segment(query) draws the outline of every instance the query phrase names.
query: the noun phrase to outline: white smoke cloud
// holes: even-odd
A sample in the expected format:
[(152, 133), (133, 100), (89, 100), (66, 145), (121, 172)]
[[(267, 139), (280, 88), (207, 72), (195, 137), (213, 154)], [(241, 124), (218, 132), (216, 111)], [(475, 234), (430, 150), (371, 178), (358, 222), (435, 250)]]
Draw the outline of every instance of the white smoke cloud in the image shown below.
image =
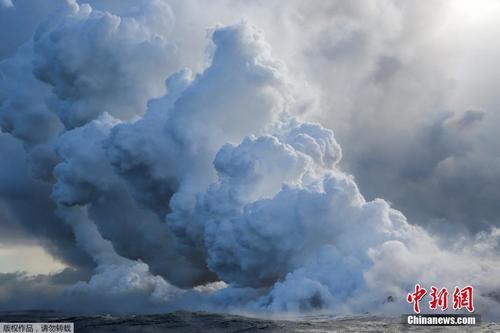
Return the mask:
[[(151, 274), (148, 265), (140, 261), (136, 261), (121, 257), (115, 251), (110, 241), (103, 239), (96, 226), (88, 217), (85, 207), (81, 208), (67, 208), (59, 207), (58, 212), (72, 227), (78, 244), (88, 253), (92, 256), (97, 265), (95, 273), (88, 282), (78, 282), (64, 291), (67, 298), (86, 303), (86, 306), (92, 306), (99, 311), (105, 311), (111, 307), (115, 307), (114, 312), (128, 312), (141, 306), (149, 307), (153, 304), (162, 304), (170, 301), (177, 294), (181, 293), (180, 289), (173, 287), (162, 278)], [(95, 304), (96, 299), (103, 299), (104, 303)], [(115, 308), (120, 305), (120, 310)], [(122, 303), (126, 299), (126, 303)]]
[[(16, 147), (10, 154), (26, 158), (19, 176), (2, 159), (2, 169), (21, 178), (15, 183), (40, 186), (45, 210), (56, 214), (42, 221), (73, 231), (68, 248), (77, 248), (94, 262), (94, 274), (88, 279), (53, 291), (63, 295), (68, 309), (91, 312), (146, 312), (179, 308), (221, 310), (292, 312), (323, 310), (336, 312), (397, 312), (406, 309), (405, 295), (417, 283), (449, 287), (468, 283), (477, 287), (476, 306), (486, 316), (498, 316), (498, 261), (498, 229), (493, 229), (450, 247), (421, 227), (409, 223), (404, 215), (382, 199), (366, 200), (353, 177), (341, 169), (342, 152), (333, 132), (320, 124), (304, 120), (326, 101), (318, 103), (316, 91), (290, 73), (284, 62), (276, 59), (262, 32), (246, 21), (212, 29), (208, 62), (181, 53), (201, 47), (181, 43), (175, 35), (182, 31), (187, 18), (179, 14), (190, 7), (174, 2), (142, 1), (126, 10), (111, 1), (100, 10), (70, 2), (38, 27), (34, 37), (0, 65), (0, 120), (4, 147)], [(382, 5), (333, 5), (326, 10), (340, 13), (333, 25), (337, 34), (324, 36), (324, 25), (312, 30), (314, 37), (324, 42), (320, 57), (332, 58), (351, 69), (359, 65), (355, 80), (358, 84), (377, 68), (380, 81), (409, 54), (411, 47), (403, 44), (394, 55), (384, 51), (384, 47), (407, 35), (420, 35), (402, 23), (412, 6), (400, 10), (392, 1), (384, 1)], [(437, 129), (442, 146), (457, 152), (464, 146), (454, 140), (458, 131), (482, 120), (484, 113), (472, 110), (461, 117), (446, 117)], [(380, 99), (377, 86), (362, 98), (361, 106)], [(12, 188), (2, 181), (6, 199), (14, 195)], [(453, 170), (454, 161), (440, 163), (442, 170)], [(303, 7), (295, 3), (290, 9), (296, 16)], [(291, 64), (303, 54), (284, 56)], [(291, 24), (286, 15), (277, 26)], [(380, 21), (382, 12), (392, 19)], [(191, 39), (204, 46), (197, 35)], [(364, 18), (371, 18), (366, 26), (361, 24)], [(282, 45), (276, 35), (270, 39)], [(47, 296), (47, 308), (54, 304)], [(352, 54), (367, 57), (358, 60)]]
[(22, 46), (18, 51), (15, 58), (7, 59), (1, 63), (2, 79), (0, 82), (0, 87), (1, 93), (0, 98), (1, 102), (0, 109), (0, 124), (3, 132), (7, 132), (29, 144), (42, 143), (47, 141), (56, 133), (61, 129), (61, 124), (55, 115), (49, 111), (45, 103), (45, 99), (49, 93), (49, 86), (33, 78), (32, 71), (33, 47), (31, 43)]
[(170, 73), (176, 62), (175, 46), (170, 44), (146, 25), (151, 20), (155, 24), (155, 17), (159, 16), (167, 22), (170, 15), (169, 7), (160, 3), (155, 3), (153, 8), (149, 8), (135, 17), (122, 17), (94, 10), (88, 5), (73, 5), (71, 12), (59, 19), (44, 22), (38, 29), (34, 37), (35, 58), (33, 71), (38, 79), (52, 85), (54, 95), (48, 103), (51, 108), (60, 118), (67, 128), (80, 126), (106, 112), (120, 119), (130, 119), (137, 115), (143, 114), (147, 100), (162, 93), (162, 83), (166, 75)]

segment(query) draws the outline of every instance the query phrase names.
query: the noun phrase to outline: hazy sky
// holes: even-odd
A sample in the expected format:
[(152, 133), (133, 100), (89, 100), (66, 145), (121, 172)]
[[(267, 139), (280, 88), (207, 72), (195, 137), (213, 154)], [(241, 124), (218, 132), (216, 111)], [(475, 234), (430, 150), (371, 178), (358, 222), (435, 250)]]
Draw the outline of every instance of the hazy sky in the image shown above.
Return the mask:
[(3, 273), (21, 271), (25, 271), (31, 275), (53, 273), (62, 270), (65, 266), (46, 253), (43, 247), (35, 246), (28, 246), (2, 245), (0, 248), (0, 265)]

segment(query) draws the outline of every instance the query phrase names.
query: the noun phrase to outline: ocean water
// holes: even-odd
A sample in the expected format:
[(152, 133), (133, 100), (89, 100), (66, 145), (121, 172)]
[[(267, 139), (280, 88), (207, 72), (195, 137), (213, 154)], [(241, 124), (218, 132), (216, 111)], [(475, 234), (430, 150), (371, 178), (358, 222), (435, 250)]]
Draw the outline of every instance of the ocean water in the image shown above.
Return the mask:
[(336, 317), (325, 315), (296, 317), (292, 319), (267, 319), (228, 314), (216, 314), (212, 313), (180, 311), (166, 314), (114, 316), (109, 315), (95, 316), (83, 316), (63, 314), (52, 312), (27, 311), (23, 312), (0, 312), (0, 322), (74, 322), (75, 333), (98, 332), (148, 332), (152, 333), (163, 332), (178, 332), (182, 333), (207, 332), (312, 332), (316, 333), (325, 332), (500, 332), (500, 323), (486, 322), (470, 327), (461, 326), (451, 327), (435, 327), (409, 326), (402, 324), (400, 317), (353, 316), (347, 317)]

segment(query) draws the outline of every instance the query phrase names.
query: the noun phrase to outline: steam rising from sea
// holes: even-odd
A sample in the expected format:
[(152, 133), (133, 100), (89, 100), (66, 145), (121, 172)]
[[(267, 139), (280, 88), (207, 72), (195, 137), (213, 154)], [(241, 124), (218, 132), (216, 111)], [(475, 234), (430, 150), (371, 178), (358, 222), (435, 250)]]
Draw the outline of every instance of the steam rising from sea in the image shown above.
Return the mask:
[[(177, 309), (285, 313), (324, 311), (334, 313), (402, 313), (411, 311), (404, 297), (416, 283), (452, 288), (456, 285), (474, 285), (476, 308), (485, 316), (497, 316), (500, 275), (498, 249), (500, 231), (496, 229), (446, 245), (420, 226), (415, 225), (383, 199), (365, 200), (353, 177), (338, 166), (343, 154), (332, 130), (307, 120), (318, 108), (316, 91), (276, 57), (261, 31), (248, 22), (214, 28), (209, 34), (207, 63), (203, 69), (183, 69), (179, 46), (169, 37), (177, 18), (168, 4), (154, 0), (137, 6), (132, 13), (120, 16), (69, 1), (39, 25), (32, 39), (20, 47), (14, 56), (0, 62), (1, 170), (9, 176), (2, 180), (1, 193), (12, 202), (15, 210), (27, 209), (20, 225), (40, 235), (40, 242), (77, 271), (90, 272), (90, 277), (67, 285), (50, 277), (35, 278), (19, 275), (3, 283), (7, 286), (0, 293), (2, 307), (41, 307), (90, 312), (151, 312)], [(28, 298), (36, 292), (40, 296), (36, 302)], [(18, 283), (30, 286), (19, 291)]]

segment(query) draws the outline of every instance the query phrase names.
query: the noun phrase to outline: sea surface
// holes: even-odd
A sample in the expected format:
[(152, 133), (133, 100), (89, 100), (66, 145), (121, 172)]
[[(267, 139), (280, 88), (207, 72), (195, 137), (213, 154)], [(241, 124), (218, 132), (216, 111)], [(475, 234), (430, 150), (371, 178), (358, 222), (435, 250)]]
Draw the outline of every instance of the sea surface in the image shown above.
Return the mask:
[(334, 317), (330, 315), (303, 316), (291, 319), (267, 319), (228, 314), (216, 314), (212, 313), (179, 311), (171, 313), (151, 315), (138, 315), (116, 316), (107, 315), (97, 316), (82, 316), (36, 311), (25, 311), (23, 312), (0, 312), (0, 322), (74, 322), (75, 333), (98, 332), (117, 332), (121, 333), (136, 332), (156, 333), (161, 332), (178, 332), (182, 333), (209, 332), (312, 332), (316, 333), (325, 332), (500, 332), (500, 323), (485, 322), (472, 327), (425, 327), (409, 326), (401, 323), (401, 318), (368, 316)]

